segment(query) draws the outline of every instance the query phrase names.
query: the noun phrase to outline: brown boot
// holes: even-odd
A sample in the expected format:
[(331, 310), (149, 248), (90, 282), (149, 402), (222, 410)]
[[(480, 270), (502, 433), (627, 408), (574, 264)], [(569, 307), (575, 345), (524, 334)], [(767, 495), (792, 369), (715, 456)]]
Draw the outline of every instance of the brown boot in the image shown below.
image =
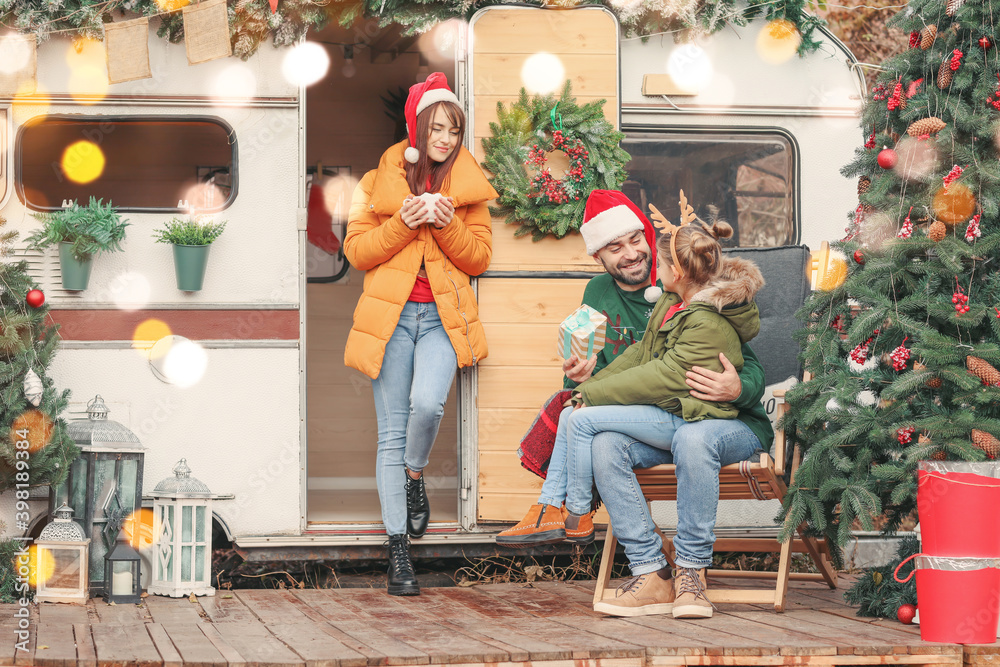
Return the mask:
[(674, 588), (669, 577), (669, 566), (659, 571), (634, 577), (619, 587), (614, 600), (604, 600), (594, 604), (594, 610), (608, 615), (628, 617), (670, 613), (673, 607), (674, 597)]
[(549, 505), (535, 504), (529, 510), (523, 519), (515, 526), (499, 533), (496, 538), (496, 545), (512, 548), (520, 548), (557, 543), (563, 541), (566, 537), (563, 515), (559, 507)]
[(594, 511), (581, 516), (573, 514), (567, 510), (564, 515), (565, 519), (565, 533), (566, 539), (577, 544), (586, 545), (592, 543), (595, 538), (595, 530), (593, 522)]
[(713, 614), (714, 605), (708, 599), (705, 593), (707, 587), (705, 569), (678, 568), (674, 580), (675, 599), (672, 612), (674, 618), (710, 618)]

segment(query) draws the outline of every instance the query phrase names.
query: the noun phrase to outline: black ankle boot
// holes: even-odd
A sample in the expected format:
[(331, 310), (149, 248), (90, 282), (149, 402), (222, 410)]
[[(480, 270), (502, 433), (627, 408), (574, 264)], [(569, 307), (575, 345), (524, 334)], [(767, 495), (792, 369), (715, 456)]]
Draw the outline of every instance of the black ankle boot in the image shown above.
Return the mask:
[(406, 535), (390, 535), (388, 543), (389, 560), (388, 577), (388, 594), (396, 596), (420, 595), (420, 590), (415, 575), (409, 552), (409, 543)]
[(427, 528), (429, 519), (429, 504), (422, 475), (414, 480), (408, 473), (404, 473), (406, 477), (405, 486), (407, 510), (407, 533), (414, 538), (419, 538), (423, 536)]

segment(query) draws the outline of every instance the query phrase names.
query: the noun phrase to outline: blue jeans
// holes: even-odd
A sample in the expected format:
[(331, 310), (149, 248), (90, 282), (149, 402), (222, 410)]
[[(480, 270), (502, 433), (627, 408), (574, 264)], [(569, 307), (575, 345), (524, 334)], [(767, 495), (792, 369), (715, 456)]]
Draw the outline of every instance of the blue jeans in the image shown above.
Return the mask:
[(713, 419), (685, 424), (676, 430), (671, 443), (665, 447), (660, 443), (612, 432), (602, 433), (593, 441), (593, 462), (595, 481), (609, 514), (614, 535), (622, 545), (629, 560), (633, 576), (657, 571), (668, 564), (662, 552), (662, 541), (655, 531), (655, 525), (632, 469), (674, 462), (677, 467), (677, 533), (673, 540), (676, 566), (684, 568), (703, 568), (711, 565), (719, 492), (719, 467), (748, 459), (761, 450), (761, 443), (748, 426), (738, 420)]
[(656, 406), (644, 405), (610, 405), (579, 408), (565, 408), (560, 416), (555, 443), (545, 481), (538, 503), (559, 507), (564, 501), (569, 512), (579, 515), (588, 513), (591, 508), (594, 477), (591, 451), (594, 437), (603, 432), (613, 431), (668, 450), (675, 431), (686, 423), (683, 419)]
[(372, 382), (378, 426), (376, 478), (384, 525), (388, 535), (405, 535), (407, 515), (404, 466), (415, 472), (422, 471), (427, 464), (430, 452), (437, 435), (447, 398), (457, 370), (457, 358), (452, 345), (442, 326), (435, 303), (406, 302), (398, 323), (386, 347), (379, 376)]

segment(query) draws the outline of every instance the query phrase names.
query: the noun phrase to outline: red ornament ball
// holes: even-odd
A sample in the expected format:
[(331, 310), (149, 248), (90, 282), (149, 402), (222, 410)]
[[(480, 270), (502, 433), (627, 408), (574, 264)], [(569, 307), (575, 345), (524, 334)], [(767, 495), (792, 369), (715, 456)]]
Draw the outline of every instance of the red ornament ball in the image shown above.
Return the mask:
[(853, 259), (857, 264), (862, 265), (865, 263), (865, 257), (862, 251), (859, 249), (853, 253)]
[(898, 156), (895, 150), (884, 147), (882, 151), (878, 154), (877, 161), (880, 167), (887, 170), (892, 168), (897, 164)]
[(907, 625), (912, 624), (917, 611), (917, 606), (910, 604), (904, 604), (899, 607), (897, 611), (897, 617), (900, 622)]
[(45, 297), (42, 291), (37, 289), (31, 289), (26, 295), (26, 301), (31, 307), (36, 308), (40, 307), (45, 302)]
[(985, 51), (993, 46), (992, 42), (989, 37), (983, 36), (978, 41), (979, 46)]

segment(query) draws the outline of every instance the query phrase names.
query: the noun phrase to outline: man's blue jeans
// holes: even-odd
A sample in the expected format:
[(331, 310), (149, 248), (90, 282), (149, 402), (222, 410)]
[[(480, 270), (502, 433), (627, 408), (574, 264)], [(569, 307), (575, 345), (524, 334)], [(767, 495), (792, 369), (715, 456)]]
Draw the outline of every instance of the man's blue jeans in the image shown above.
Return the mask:
[(560, 417), (553, 451), (538, 503), (559, 507), (564, 501), (569, 512), (580, 515), (590, 512), (594, 477), (591, 448), (594, 437), (603, 432), (614, 431), (669, 451), (675, 430), (687, 423), (683, 419), (656, 406), (644, 405), (609, 405), (578, 408), (565, 408)]
[(738, 420), (715, 419), (683, 424), (674, 434), (671, 442), (664, 448), (661, 443), (613, 432), (602, 433), (593, 440), (593, 469), (598, 489), (610, 516), (613, 533), (625, 550), (633, 576), (658, 571), (668, 564), (662, 552), (662, 541), (655, 531), (655, 526), (633, 470), (668, 463), (676, 463), (678, 484), (677, 512), (678, 518), (677, 533), (673, 540), (676, 566), (683, 568), (703, 568), (711, 565), (719, 492), (719, 467), (748, 459), (761, 450), (761, 442), (744, 423)]
[(453, 346), (442, 326), (435, 303), (406, 302), (398, 323), (386, 347), (379, 376), (372, 382), (378, 426), (378, 438), (376, 462), (376, 480), (385, 528), (388, 535), (401, 535), (406, 533), (405, 467), (415, 472), (422, 471), (427, 464), (430, 452), (437, 435), (447, 398), (457, 370), (457, 359)]

